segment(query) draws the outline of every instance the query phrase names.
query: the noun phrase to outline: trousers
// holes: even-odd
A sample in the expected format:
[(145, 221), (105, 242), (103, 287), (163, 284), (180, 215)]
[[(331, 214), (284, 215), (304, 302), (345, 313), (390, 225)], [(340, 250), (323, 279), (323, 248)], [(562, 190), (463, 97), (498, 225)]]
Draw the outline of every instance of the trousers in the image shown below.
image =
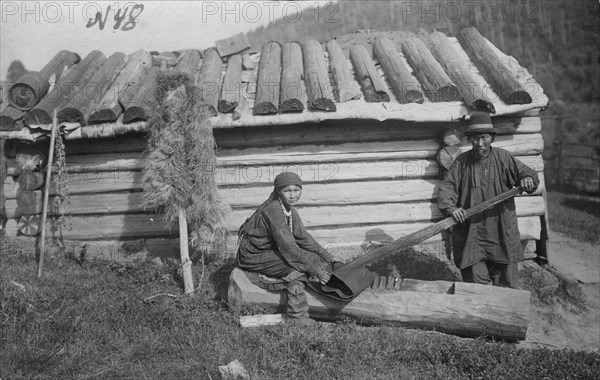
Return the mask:
[(305, 290), (305, 284), (300, 280), (294, 280), (286, 284), (286, 295), (287, 299), (286, 306), (286, 313), (289, 317), (294, 318), (303, 318), (309, 316), (309, 307)]
[(487, 261), (480, 261), (471, 266), (465, 268), (461, 270), (461, 273), (465, 282), (508, 287), (516, 289), (520, 289), (520, 284), (518, 268), (518, 262), (506, 264)]

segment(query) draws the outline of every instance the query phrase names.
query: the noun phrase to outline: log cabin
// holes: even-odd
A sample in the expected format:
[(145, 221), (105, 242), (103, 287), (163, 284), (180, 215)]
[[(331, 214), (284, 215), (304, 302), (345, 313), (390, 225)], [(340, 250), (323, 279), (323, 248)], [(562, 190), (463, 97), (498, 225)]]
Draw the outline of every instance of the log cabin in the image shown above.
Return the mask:
[[(29, 250), (39, 238), (43, 177), (53, 110), (57, 111), (65, 148), (69, 203), (58, 204), (59, 182), (55, 179), (51, 182), (46, 239), (48, 247), (62, 247), (77, 253), (123, 261), (134, 257), (177, 256), (179, 248), (177, 227), (164, 225), (159, 214), (143, 207), (142, 167), (146, 145), (148, 115), (156, 105), (152, 97), (157, 72), (183, 72), (194, 77), (212, 111), (211, 123), (217, 146), (218, 168), (213, 168), (219, 191), (232, 208), (226, 223), (231, 236), (226, 255), (232, 256), (236, 249), (238, 227), (270, 193), (274, 176), (285, 170), (299, 173), (305, 184), (299, 212), (310, 233), (342, 261), (358, 257), (370, 249), (427, 226), (442, 218), (435, 195), (446, 165), (459, 153), (471, 148), (461, 131), (470, 112), (476, 109), (492, 112), (493, 125), (501, 130), (493, 145), (507, 150), (540, 173), (541, 185), (534, 194), (518, 196), (516, 204), (522, 243), (528, 257), (546, 256), (547, 216), (543, 170), (540, 112), (547, 107), (548, 99), (531, 74), (512, 57), (503, 53), (472, 27), (451, 38), (437, 31), (427, 36), (400, 32), (355, 33), (324, 42), (306, 41), (281, 44), (275, 41), (253, 49), (242, 37), (200, 52), (194, 49), (162, 53), (140, 50), (127, 56), (119, 52), (109, 57), (95, 50), (82, 59), (75, 53), (61, 51), (36, 78), (42, 84), (31, 87), (31, 80), (17, 81), (0, 111), (0, 129), (3, 185), (0, 199), (6, 236)], [(449, 256), (449, 233), (442, 233), (415, 247), (420, 252)], [(62, 212), (67, 214), (65, 225), (54, 222)], [(61, 83), (78, 82), (66, 94)], [(62, 79), (49, 84), (50, 71)]]

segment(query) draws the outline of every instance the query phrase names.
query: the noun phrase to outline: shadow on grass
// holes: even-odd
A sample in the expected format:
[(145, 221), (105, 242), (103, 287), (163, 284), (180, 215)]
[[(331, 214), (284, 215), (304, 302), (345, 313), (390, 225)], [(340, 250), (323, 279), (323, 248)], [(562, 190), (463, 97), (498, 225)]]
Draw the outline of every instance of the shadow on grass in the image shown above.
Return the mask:
[(445, 258), (441, 258), (436, 256), (417, 251), (413, 248), (397, 253), (369, 267), (381, 276), (398, 276), (406, 278), (429, 281), (441, 280), (450, 281), (461, 281), (462, 279), (459, 273), (451, 262)]
[(235, 259), (231, 258), (226, 260), (213, 271), (210, 273), (209, 280), (213, 286), (215, 293), (215, 299), (219, 301), (227, 301), (227, 295), (228, 289), (229, 277), (236, 265)]
[(585, 212), (598, 218), (600, 218), (600, 203), (596, 202), (575, 199), (569, 198), (565, 198), (561, 203), (563, 206), (576, 209)]

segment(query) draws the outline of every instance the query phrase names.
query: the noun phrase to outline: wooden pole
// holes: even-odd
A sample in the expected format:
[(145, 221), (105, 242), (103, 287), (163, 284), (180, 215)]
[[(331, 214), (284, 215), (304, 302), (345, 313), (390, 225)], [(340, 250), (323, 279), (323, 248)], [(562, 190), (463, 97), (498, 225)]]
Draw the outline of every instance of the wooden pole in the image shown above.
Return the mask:
[(52, 126), (48, 160), (47, 164), (46, 177), (44, 189), (44, 194), (42, 212), (41, 231), (39, 247), (39, 254), (38, 269), (37, 274), (39, 279), (41, 276), (43, 267), (46, 223), (51, 176), (53, 160), (55, 140), (58, 126), (57, 111), (55, 108), (53, 115), (53, 122)]
[(184, 290), (186, 295), (189, 295), (193, 293), (194, 289), (192, 273), (192, 263), (189, 257), (188, 246), (188, 233), (186, 212), (183, 208), (179, 208), (179, 222), (180, 244), (180, 253), (182, 264), (183, 275), (184, 283)]

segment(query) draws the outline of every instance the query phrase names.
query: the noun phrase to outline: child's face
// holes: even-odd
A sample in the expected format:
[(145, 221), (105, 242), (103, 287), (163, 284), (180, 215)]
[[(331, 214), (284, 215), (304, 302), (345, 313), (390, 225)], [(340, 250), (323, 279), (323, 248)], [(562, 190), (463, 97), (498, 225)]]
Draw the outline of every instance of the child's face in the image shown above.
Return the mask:
[(302, 192), (302, 187), (295, 185), (288, 185), (278, 190), (280, 198), (285, 206), (288, 207), (295, 205), (299, 200), (301, 196)]

